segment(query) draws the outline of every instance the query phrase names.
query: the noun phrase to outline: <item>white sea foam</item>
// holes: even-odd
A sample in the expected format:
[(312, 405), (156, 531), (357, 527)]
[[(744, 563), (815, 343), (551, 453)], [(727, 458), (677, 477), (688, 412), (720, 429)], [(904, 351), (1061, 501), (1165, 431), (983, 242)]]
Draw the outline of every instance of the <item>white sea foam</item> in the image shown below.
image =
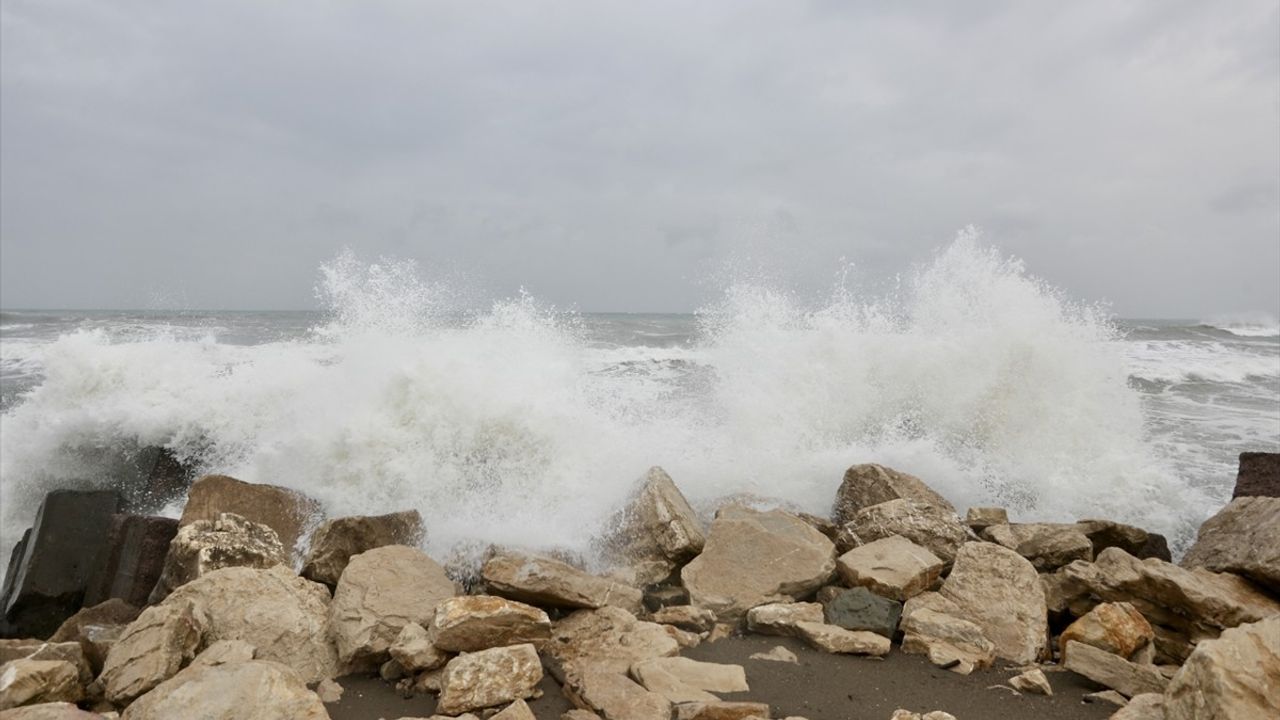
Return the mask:
[(618, 349), (591, 346), (576, 319), (525, 297), (506, 300), (459, 323), (451, 288), (424, 282), (409, 263), (361, 264), (346, 254), (323, 268), (322, 287), (332, 318), (307, 340), (244, 347), (173, 334), (119, 342), (101, 330), (69, 334), (39, 349), (45, 381), (0, 419), (0, 491), (6, 549), (26, 525), (43, 492), (52, 487), (103, 482), (118, 447), (161, 443), (207, 470), (296, 487), (322, 500), (334, 515), (418, 508), (428, 520), (428, 550), (440, 556), (461, 545), (490, 542), (588, 549), (600, 526), (648, 465), (661, 464), (703, 510), (729, 494), (752, 493), (820, 513), (828, 509), (844, 468), (856, 462), (880, 462), (918, 474), (961, 506), (979, 503), (1007, 504), (1020, 519), (1062, 519), (1100, 515), (1138, 523), (1184, 541), (1213, 504), (1154, 453), (1114, 330), (1097, 308), (1074, 305), (966, 232), (889, 298), (865, 298), (845, 288), (820, 307), (808, 307), (781, 289), (760, 283), (736, 284), (702, 314), (703, 338), (693, 347)]

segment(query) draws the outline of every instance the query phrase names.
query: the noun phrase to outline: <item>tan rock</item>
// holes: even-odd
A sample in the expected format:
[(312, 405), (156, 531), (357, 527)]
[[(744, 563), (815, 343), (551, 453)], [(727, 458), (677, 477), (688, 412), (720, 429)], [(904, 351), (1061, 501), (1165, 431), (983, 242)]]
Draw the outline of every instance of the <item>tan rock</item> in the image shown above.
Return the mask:
[(402, 669), (412, 674), (441, 667), (450, 659), (448, 653), (437, 647), (432, 643), (429, 632), (416, 622), (410, 622), (405, 625), (389, 649), (390, 656)]
[(1100, 692), (1089, 693), (1083, 696), (1084, 703), (1104, 703), (1122, 708), (1128, 704), (1128, 699), (1123, 695), (1113, 690), (1098, 691)]
[(425, 534), (420, 514), (415, 509), (378, 516), (354, 516), (331, 519), (320, 524), (311, 536), (310, 545), (301, 573), (303, 577), (335, 587), (351, 557), (376, 548), (391, 545), (419, 546)]
[(891, 644), (890, 639), (870, 631), (855, 631), (824, 623), (800, 622), (796, 626), (801, 638), (815, 648), (829, 653), (882, 656), (889, 653)]
[(842, 579), (851, 587), (865, 587), (879, 595), (900, 601), (904, 601), (930, 588), (936, 583), (944, 565), (941, 559), (925, 548), (899, 535), (892, 535), (853, 549), (840, 556), (837, 561), (837, 569)]
[(206, 665), (210, 666), (246, 662), (255, 658), (257, 654), (257, 649), (249, 643), (239, 640), (221, 640), (211, 644), (197, 655), (191, 662), (188, 667)]
[(650, 614), (648, 619), (652, 622), (674, 626), (689, 632), (708, 632), (713, 628), (716, 622), (716, 615), (711, 611), (694, 605), (678, 605), (664, 607)]
[(198, 479), (188, 491), (188, 499), (179, 523), (182, 527), (201, 520), (214, 520), (224, 513), (233, 513), (255, 523), (266, 525), (275, 531), (288, 557), (292, 557), (305, 525), (321, 513), (319, 502), (296, 491), (272, 485), (247, 483), (227, 476), (209, 475)]
[(778, 645), (768, 651), (754, 653), (749, 656), (749, 659), (773, 662), (782, 662), (796, 664), (800, 663), (797, 656), (785, 646)]
[(933, 664), (967, 675), (974, 670), (989, 667), (994, 661), (996, 654), (995, 646), (976, 624), (943, 612), (926, 607), (909, 607), (904, 609), (901, 625), (904, 635), (901, 648), (905, 654), (925, 654)]
[(185, 669), (137, 700), (125, 710), (121, 720), (172, 720), (176, 718), (198, 718), (206, 720), (328, 720), (329, 716), (318, 696), (307, 688), (301, 676), (288, 667), (275, 662), (260, 660), (235, 663), (194, 665)]
[(1087, 536), (1093, 545), (1093, 552), (1095, 557), (1105, 549), (1111, 547), (1117, 547), (1140, 559), (1153, 557), (1166, 561), (1170, 560), (1167, 542), (1163, 536), (1132, 526), (1108, 520), (1086, 519), (1076, 523), (1077, 528)]
[(948, 564), (953, 560), (959, 547), (969, 539), (969, 532), (951, 509), (933, 504), (926, 504), (906, 499), (897, 499), (871, 506), (859, 511), (852, 521), (858, 536), (864, 544), (895, 535), (899, 535), (925, 548)]
[(755, 607), (747, 612), (747, 627), (749, 631), (758, 634), (800, 637), (801, 633), (797, 626), (800, 622), (821, 623), (825, 622), (823, 607), (820, 603), (802, 602), (798, 603), (772, 603)]
[(753, 718), (770, 718), (770, 707), (764, 703), (754, 702), (722, 701), (683, 703), (675, 706), (674, 720), (749, 720)]
[(442, 676), (438, 708), (442, 713), (453, 714), (500, 705), (533, 696), (537, 685), (543, 675), (541, 663), (534, 645), (526, 644), (488, 649), (455, 657), (446, 665)]
[(521, 699), (514, 702), (502, 710), (491, 717), (490, 720), (536, 720), (535, 716), (525, 701)]
[(1238, 718), (1273, 718), (1280, 715), (1280, 616), (1272, 616), (1264, 620), (1224, 631), (1218, 639), (1201, 642), (1169, 684), (1164, 696), (1164, 711), (1166, 720), (1234, 720)]
[(594, 610), (579, 610), (553, 624), (552, 637), (545, 647), (551, 670), (562, 681), (578, 672), (592, 669), (621, 674), (627, 673), (632, 665), (652, 658), (678, 655), (679, 645), (660, 625), (637, 620), (633, 615), (619, 608), (606, 607)]
[(648, 690), (663, 696), (673, 703), (708, 701), (714, 702), (720, 699), (712, 693), (729, 693), (750, 691), (743, 666), (701, 662), (681, 657), (662, 657), (642, 661), (633, 665), (630, 671), (631, 676)]
[(863, 464), (850, 467), (845, 474), (835, 500), (832, 514), (835, 525), (843, 525), (854, 520), (858, 512), (867, 508), (890, 500), (905, 499), (942, 508), (955, 515), (955, 508), (945, 499), (917, 477), (877, 464)]
[(1013, 677), (1009, 681), (1009, 685), (1020, 691), (1038, 695), (1053, 696), (1053, 691), (1043, 671), (1038, 668), (1033, 668)]
[(1059, 647), (1064, 651), (1068, 641), (1077, 641), (1129, 659), (1142, 648), (1154, 643), (1154, 631), (1146, 619), (1129, 603), (1102, 603), (1071, 624), (1059, 637)]
[(1000, 507), (969, 507), (966, 513), (965, 524), (975, 532), (980, 532), (986, 528), (995, 525), (1009, 525), (1007, 509)]
[(101, 677), (107, 699), (116, 705), (123, 705), (148, 692), (177, 673), (181, 668), (195, 657), (207, 620), (191, 601), (166, 604), (147, 608), (124, 632), (108, 653)]
[(151, 594), (150, 603), (158, 603), (176, 588), (215, 570), (230, 567), (268, 568), (277, 565), (288, 565), (288, 558), (276, 532), (269, 526), (253, 522), (233, 513), (223, 513), (211, 520), (198, 520), (182, 526), (170, 544), (160, 579)]
[(141, 610), (118, 598), (113, 598), (94, 606), (83, 608), (63, 623), (50, 638), (51, 643), (74, 642), (79, 643), (94, 676), (100, 673), (108, 651), (129, 623), (136, 619)]
[(660, 625), (667, 634), (674, 639), (681, 648), (691, 648), (696, 647), (701, 644), (703, 635), (682, 630), (674, 626), (668, 625)]
[(662, 580), (702, 551), (705, 541), (702, 524), (669, 475), (658, 466), (650, 469), (613, 525), (618, 529), (608, 542), (610, 555), (615, 561), (629, 565), (636, 570), (632, 577), (638, 584), (651, 584)]
[(835, 569), (834, 546), (830, 540), (795, 516), (779, 510), (763, 512), (732, 505), (721, 509), (711, 527), (704, 551), (682, 569), (682, 577), (693, 604), (712, 610), (722, 620), (740, 619), (750, 608), (767, 603), (792, 601), (816, 590), (831, 578)]
[(1014, 550), (1031, 561), (1038, 571), (1051, 572), (1071, 562), (1078, 560), (1091, 561), (1093, 557), (1093, 547), (1088, 537), (1074, 524), (1030, 523), (1026, 524), (998, 525), (987, 527), (981, 535), (991, 541)]
[(525, 643), (539, 644), (551, 636), (551, 621), (542, 609), (500, 597), (478, 595), (447, 598), (438, 605), (429, 628), (431, 643), (439, 649), (454, 652), (471, 652), (488, 648)]
[(44, 641), (36, 639), (2, 639), (0, 643), (0, 666), (15, 659), (23, 659), (70, 662), (77, 667), (81, 684), (86, 685), (94, 680), (95, 675), (81, 645), (76, 642), (66, 642)]
[(643, 593), (634, 587), (612, 580), (588, 574), (565, 563), (553, 559), (508, 551), (504, 551), (489, 559), (482, 568), (482, 576), (491, 593), (531, 604), (560, 607), (593, 609), (609, 606), (618, 607), (631, 612), (639, 612), (642, 604)]
[(979, 626), (985, 635), (995, 646), (997, 655), (1016, 663), (1029, 664), (1047, 656), (1047, 612), (1042, 586), (1037, 572), (1030, 562), (1013, 551), (992, 543), (973, 542), (965, 544), (958, 552), (952, 569), (939, 593), (959, 607), (957, 616)]
[(67, 702), (53, 702), (26, 706), (0, 711), (0, 720), (104, 720), (108, 717), (115, 717), (114, 713), (108, 716), (81, 710), (75, 704)]
[[(1041, 573), (1040, 578), (1043, 591), (1045, 595), (1047, 609), (1050, 613), (1061, 614), (1069, 612), (1072, 607), (1084, 601), (1089, 597), (1089, 591), (1087, 587), (1070, 576), (1062, 569), (1052, 573)], [(1079, 614), (1084, 615), (1085, 610)]]
[(351, 558), (336, 588), (330, 608), (330, 634), (336, 646), (340, 662), (352, 669), (374, 669), (387, 660), (390, 647), (407, 623), (415, 622), (426, 627), (432, 620), (438, 605), (455, 594), (456, 589), (440, 565), (416, 548), (394, 545), (376, 548)]
[(345, 692), (345, 688), (333, 679), (327, 679), (320, 682), (316, 687), (315, 691), (317, 695), (324, 704), (331, 704), (339, 702)]
[(79, 670), (75, 664), (61, 660), (38, 660), (23, 658), (8, 662), (0, 668), (0, 711), (27, 705), (56, 702), (77, 702), (83, 694)]
[(1067, 641), (1063, 666), (1068, 670), (1084, 676), (1127, 697), (1150, 692), (1162, 693), (1169, 681), (1153, 666), (1136, 664), (1116, 655), (1076, 641)]
[(1217, 572), (1231, 572), (1251, 579), (1276, 593), (1280, 593), (1280, 497), (1238, 497), (1201, 525), (1196, 543), (1188, 550), (1181, 563), (1185, 567), (1202, 567)]
[(649, 691), (623, 674), (601, 669), (589, 668), (572, 677), (565, 687), (565, 694), (579, 707), (593, 711), (605, 720), (670, 720), (672, 713), (672, 704), (661, 695)]
[(1157, 693), (1146, 693), (1135, 696), (1123, 707), (1111, 716), (1109, 720), (1165, 720), (1164, 703), (1164, 695)]
[(572, 709), (563, 713), (560, 720), (602, 720), (599, 715), (588, 710), (580, 709)]

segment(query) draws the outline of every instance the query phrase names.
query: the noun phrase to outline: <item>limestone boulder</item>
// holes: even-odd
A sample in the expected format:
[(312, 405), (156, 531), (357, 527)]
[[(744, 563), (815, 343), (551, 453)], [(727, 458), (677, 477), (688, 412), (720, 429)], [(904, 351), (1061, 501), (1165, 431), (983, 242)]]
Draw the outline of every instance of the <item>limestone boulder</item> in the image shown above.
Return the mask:
[(750, 608), (767, 603), (793, 601), (815, 591), (831, 578), (835, 570), (834, 545), (828, 538), (795, 516), (780, 510), (762, 511), (732, 505), (721, 509), (712, 524), (704, 551), (681, 570), (683, 582), (688, 590), (693, 604), (712, 610), (722, 620), (731, 621), (741, 619)]
[(23, 659), (70, 662), (77, 667), (81, 683), (90, 684), (96, 675), (86, 657), (82, 647), (78, 643), (45, 641), (34, 639), (0, 639), (0, 666), (13, 660)]
[(449, 659), (449, 654), (432, 643), (429, 631), (414, 621), (404, 626), (389, 649), (390, 657), (405, 671), (411, 674), (441, 668)]
[(455, 594), (456, 588), (441, 566), (420, 550), (406, 546), (392, 545), (373, 549), (352, 557), (338, 582), (329, 610), (329, 630), (337, 650), (339, 661), (352, 670), (372, 670), (388, 659), (388, 651), (406, 624), (412, 622), (426, 627), (431, 623), (438, 605)]
[(564, 688), (565, 693), (576, 706), (595, 713), (604, 720), (670, 720), (672, 716), (672, 703), (661, 695), (648, 690), (622, 673), (598, 669), (587, 669), (568, 680)]
[(705, 541), (703, 525), (683, 495), (667, 473), (658, 466), (650, 469), (632, 493), (626, 505), (612, 524), (616, 529), (606, 541), (606, 554), (614, 562), (629, 568), (631, 580), (639, 586), (661, 581), (702, 551)]
[(62, 660), (39, 660), (24, 658), (8, 662), (0, 668), (0, 711), (27, 705), (56, 702), (77, 702), (83, 695), (79, 669), (72, 663)]
[(1123, 707), (1111, 716), (1108, 720), (1166, 720), (1164, 709), (1164, 695), (1157, 693), (1144, 693), (1134, 697)]
[(454, 596), (444, 600), (437, 607), (429, 628), (431, 642), (438, 649), (453, 652), (470, 652), (495, 647), (525, 643), (540, 644), (551, 636), (551, 621), (544, 610), (497, 596)]
[(306, 526), (321, 517), (321, 509), (318, 502), (297, 491), (272, 485), (248, 483), (224, 475), (207, 475), (195, 481), (188, 491), (188, 498), (179, 522), (180, 528), (198, 521), (213, 521), (224, 513), (232, 513), (254, 523), (268, 526), (276, 532), (288, 558), (292, 558)]
[(288, 558), (276, 532), (269, 527), (230, 513), (223, 513), (214, 519), (195, 521), (180, 528), (170, 545), (160, 578), (151, 594), (150, 603), (157, 603), (178, 587), (215, 570), (230, 567), (268, 568), (277, 565), (288, 565)]
[(634, 664), (653, 658), (675, 656), (679, 651), (679, 643), (664, 630), (665, 626), (637, 620), (633, 615), (619, 608), (606, 607), (601, 609), (577, 611), (553, 624), (552, 636), (545, 646), (549, 667), (555, 676), (562, 681), (588, 669), (596, 669), (625, 675)]
[(835, 525), (843, 525), (855, 520), (859, 512), (872, 506), (892, 500), (904, 499), (941, 508), (953, 515), (957, 514), (955, 508), (945, 499), (917, 477), (877, 464), (863, 464), (849, 467), (838, 490), (832, 513)]
[(137, 700), (125, 710), (121, 720), (172, 720), (176, 718), (197, 718), (204, 720), (327, 720), (329, 716), (318, 696), (307, 687), (302, 676), (280, 663), (258, 659), (249, 661), (218, 664), (193, 664)]
[[(203, 650), (193, 659), (188, 667), (195, 667), (205, 665), (211, 666), (247, 662), (256, 658), (257, 650), (255, 646), (242, 640), (221, 640), (213, 643)], [(330, 682), (327, 680), (320, 683)]]
[(798, 603), (773, 603), (757, 606), (747, 612), (747, 629), (755, 634), (801, 637), (801, 633), (798, 626), (801, 622), (816, 623), (824, 623), (824, 611), (821, 603), (802, 602)]
[(104, 720), (108, 717), (98, 713), (81, 710), (76, 704), (65, 702), (54, 702), (28, 705), (0, 712), (1, 720)]
[(1064, 668), (1129, 697), (1145, 693), (1162, 693), (1169, 681), (1157, 668), (1151, 665), (1143, 665), (1131, 662), (1119, 656), (1076, 641), (1067, 641), (1064, 656)]
[(944, 565), (942, 560), (927, 549), (900, 535), (892, 535), (855, 548), (841, 555), (837, 561), (837, 569), (841, 578), (850, 586), (864, 587), (877, 594), (894, 600), (903, 601), (932, 587), (937, 581)]
[(352, 516), (326, 520), (319, 525), (311, 536), (310, 547), (303, 565), (301, 576), (332, 587), (336, 586), (351, 557), (373, 549), (390, 545), (419, 546), (425, 534), (422, 518), (416, 509), (377, 516)]
[(450, 660), (442, 674), (438, 710), (450, 715), (497, 706), (533, 696), (543, 673), (537, 651), (531, 643), (505, 647), (493, 648), (461, 655)]
[(902, 604), (873, 593), (864, 586), (840, 591), (823, 604), (824, 616), (827, 623), (849, 630), (874, 632), (887, 638), (892, 638), (897, 629), (901, 617)]
[(768, 704), (758, 702), (721, 700), (713, 702), (700, 702), (682, 703), (674, 706), (674, 720), (743, 720), (766, 719), (770, 717), (770, 708)]
[(1188, 551), (1181, 563), (1185, 567), (1202, 567), (1217, 572), (1231, 572), (1248, 578), (1280, 595), (1280, 497), (1241, 497), (1233, 500), (1219, 512), (1201, 525), (1196, 543)]
[(1043, 671), (1038, 668), (1033, 668), (1010, 678), (1009, 685), (1015, 689), (1027, 693), (1048, 696), (1053, 696), (1053, 691)]
[(107, 654), (124, 630), (140, 613), (140, 609), (118, 598), (114, 598), (94, 606), (83, 608), (65, 622), (50, 638), (51, 643), (74, 642), (79, 644), (94, 676), (101, 672)]
[(631, 676), (647, 690), (661, 695), (673, 703), (720, 700), (714, 693), (729, 693), (750, 691), (743, 666), (702, 662), (682, 657), (662, 657), (642, 661), (633, 665), (630, 671)]
[(1029, 524), (996, 525), (986, 528), (982, 533), (984, 538), (1011, 549), (1031, 561), (1039, 572), (1051, 572), (1075, 560), (1091, 561), (1093, 557), (1093, 546), (1088, 537), (1074, 525), (1045, 523), (1027, 523)]
[(958, 613), (958, 608), (938, 596), (942, 600), (931, 608), (913, 600), (908, 602), (900, 625), (904, 635), (901, 648), (905, 654), (925, 654), (933, 664), (966, 675), (976, 669), (989, 668), (996, 658), (996, 647), (976, 624), (950, 614), (946, 610)]
[(824, 623), (800, 622), (796, 627), (800, 637), (813, 647), (829, 653), (880, 656), (888, 654), (891, 646), (890, 639), (872, 632), (848, 630), (837, 626)]
[(972, 530), (979, 533), (988, 527), (996, 525), (1009, 525), (1007, 510), (1001, 507), (971, 507), (967, 510), (964, 523)]
[(1170, 682), (1164, 696), (1164, 710), (1166, 720), (1226, 720), (1238, 718), (1272, 718), (1280, 716), (1280, 631), (1280, 616), (1272, 616), (1266, 619), (1224, 631), (1218, 639), (1201, 642)]
[(1092, 646), (1127, 659), (1131, 658), (1140, 650), (1154, 643), (1155, 634), (1150, 624), (1131, 603), (1102, 603), (1067, 627), (1059, 637), (1059, 646), (1065, 656), (1066, 643), (1074, 641)]
[(104, 687), (106, 698), (114, 704), (123, 705), (146, 693), (174, 675), (196, 655), (207, 621), (191, 601), (185, 601), (151, 607), (144, 610), (138, 618), (127, 627), (108, 653), (100, 679)]
[(1039, 575), (1029, 561), (1013, 551), (993, 543), (974, 542), (963, 545), (957, 554), (952, 570), (939, 592), (942, 596), (956, 604), (959, 617), (978, 625), (995, 646), (997, 655), (1016, 663), (1029, 664), (1047, 657), (1047, 608)]
[(589, 574), (566, 563), (550, 558), (503, 550), (484, 562), (481, 573), (490, 593), (531, 604), (557, 607), (594, 609), (609, 606), (618, 607), (633, 613), (640, 612), (644, 593), (634, 587), (617, 581)]
[(1076, 527), (1088, 537), (1093, 546), (1093, 553), (1095, 557), (1108, 547), (1117, 547), (1140, 559), (1155, 558), (1170, 562), (1171, 557), (1166, 538), (1158, 533), (1152, 533), (1137, 527), (1109, 520), (1087, 519), (1076, 522)]
[(896, 499), (862, 509), (854, 517), (852, 524), (856, 529), (857, 535), (864, 544), (896, 535), (901, 536), (927, 549), (946, 563), (951, 562), (960, 546), (969, 539), (969, 531), (950, 508), (906, 499)]

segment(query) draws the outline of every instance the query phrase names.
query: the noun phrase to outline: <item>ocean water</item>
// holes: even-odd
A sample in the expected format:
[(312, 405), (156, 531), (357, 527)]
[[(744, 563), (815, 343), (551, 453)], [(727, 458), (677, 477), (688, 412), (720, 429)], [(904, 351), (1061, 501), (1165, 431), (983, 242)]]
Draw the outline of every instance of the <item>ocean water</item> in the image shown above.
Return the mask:
[(817, 302), (767, 282), (728, 283), (718, 301), (689, 316), (561, 312), (525, 295), (478, 308), (460, 304), (466, 289), (430, 281), (410, 262), (363, 264), (346, 254), (320, 269), (318, 312), (88, 311), (4, 310), (0, 318), (0, 550), (5, 556), (49, 488), (112, 486), (139, 446), (162, 445), (202, 470), (297, 488), (323, 501), (332, 516), (418, 508), (428, 522), (427, 550), (440, 558), (493, 542), (577, 550), (587, 556), (611, 514), (648, 466), (663, 465), (701, 512), (732, 496), (825, 514), (844, 471), (853, 463), (878, 462), (918, 475), (961, 507), (1004, 504), (1017, 521), (1115, 518), (1165, 533), (1177, 550), (1187, 547), (1199, 523), (1229, 498), (1240, 450), (1280, 451), (1280, 324), (1272, 317), (1167, 320), (1113, 319), (1103, 308), (1071, 301), (998, 251), (964, 236), (886, 293), (869, 294), (843, 284)]

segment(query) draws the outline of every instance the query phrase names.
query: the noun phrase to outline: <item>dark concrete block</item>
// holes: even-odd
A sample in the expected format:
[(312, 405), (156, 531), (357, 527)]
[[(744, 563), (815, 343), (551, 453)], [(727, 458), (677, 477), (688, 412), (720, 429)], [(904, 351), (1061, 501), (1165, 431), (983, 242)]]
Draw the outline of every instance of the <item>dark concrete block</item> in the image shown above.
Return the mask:
[(106, 549), (96, 570), (88, 583), (83, 603), (87, 607), (102, 603), (112, 598), (119, 598), (133, 606), (144, 607), (161, 574), (170, 544), (178, 530), (178, 519), (153, 516), (115, 515), (106, 543)]
[(1237, 479), (1232, 498), (1251, 496), (1280, 497), (1280, 453), (1258, 452), (1244, 452), (1240, 454)]
[(829, 600), (824, 606), (824, 616), (827, 623), (851, 630), (860, 630), (873, 632), (892, 639), (896, 631), (901, 614), (902, 607), (901, 603), (877, 595), (862, 586), (828, 594)]

